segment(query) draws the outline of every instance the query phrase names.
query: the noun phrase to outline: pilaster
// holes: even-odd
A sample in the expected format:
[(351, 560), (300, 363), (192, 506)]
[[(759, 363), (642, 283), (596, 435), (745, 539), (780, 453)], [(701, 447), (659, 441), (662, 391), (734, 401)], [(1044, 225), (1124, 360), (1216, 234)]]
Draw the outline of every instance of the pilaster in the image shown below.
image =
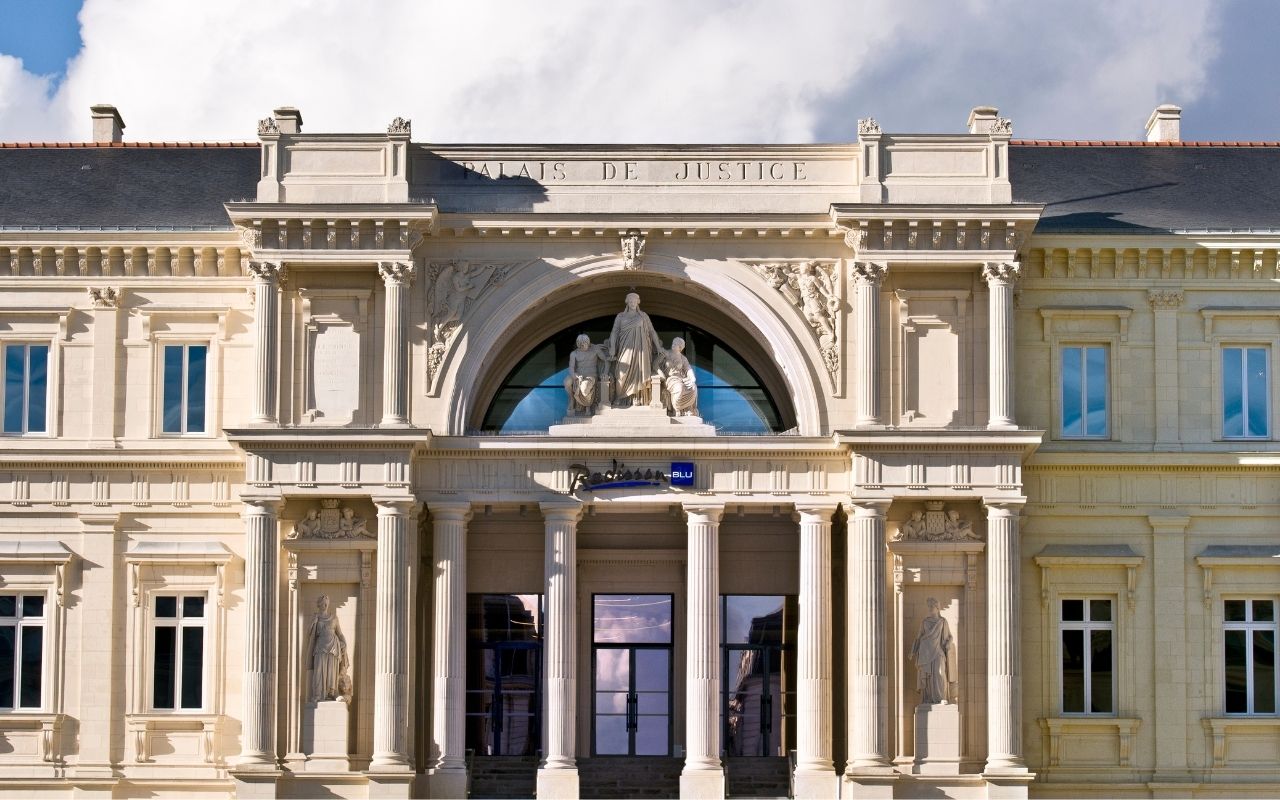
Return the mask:
[(538, 769), (536, 794), (540, 798), (577, 798), (579, 794), (578, 772), (576, 763), (577, 631), (576, 601), (577, 581), (576, 530), (582, 511), (581, 504), (542, 503), (545, 532), (544, 574), (545, 578), (545, 610), (544, 654), (546, 738), (544, 746), (545, 759)]
[(724, 774), (720, 758), (720, 688), (719, 561), (718, 542), (719, 524), (723, 514), (723, 504), (688, 504), (683, 507), (687, 517), (688, 552), (687, 559), (686, 733), (685, 737), (686, 759), (680, 779), (680, 797), (685, 798), (719, 798), (724, 796)]
[(989, 392), (989, 430), (1016, 430), (1014, 399), (1014, 340), (1013, 291), (1022, 271), (1018, 262), (989, 262), (983, 266), (983, 276), (989, 287), (989, 360), (988, 370)]
[(880, 300), (880, 288), (887, 269), (887, 265), (863, 261), (853, 263), (852, 272), (855, 298), (854, 302), (857, 330), (855, 389), (857, 396), (857, 416), (855, 424), (857, 428), (884, 428), (885, 422), (881, 407), (881, 377), (880, 354), (881, 345)]
[(796, 505), (800, 521), (800, 582), (797, 654), (797, 701), (796, 732), (797, 756), (794, 779), (794, 796), (809, 798), (836, 798), (839, 794), (839, 785), (832, 758), (832, 655), (833, 639), (832, 622), (831, 541), (832, 517), (837, 507), (834, 502)]
[(114, 446), (117, 427), (117, 392), (115, 387), (118, 369), (119, 329), (119, 290), (112, 288), (90, 289), (92, 304), (92, 390), (90, 394), (91, 414), (89, 437), (95, 446)]
[(1154, 729), (1160, 732), (1155, 741), (1155, 774), (1152, 781), (1174, 783), (1191, 780), (1188, 733), (1194, 723), (1189, 719), (1188, 708), (1191, 697), (1187, 656), (1189, 638), (1183, 621), (1188, 618), (1186, 531), (1191, 520), (1187, 515), (1176, 514), (1150, 515), (1148, 521), (1152, 529), (1152, 563), (1155, 600), (1152, 606), (1153, 651), (1157, 656), (1151, 660), (1151, 681), (1156, 699), (1154, 710)]
[(1020, 599), (1020, 548), (1019, 515), (1025, 500), (985, 501), (987, 513), (988, 697), (988, 756), (984, 774), (998, 789), (1002, 797), (1012, 796), (1010, 792), (1025, 797), (1030, 774), (1025, 766), (1022, 738), (1022, 709)]
[(1182, 291), (1159, 289), (1148, 290), (1148, 299), (1154, 314), (1154, 380), (1156, 450), (1180, 450), (1178, 332), (1178, 313), (1184, 297)]
[(253, 279), (255, 319), (254, 324), (255, 388), (252, 422), (256, 424), (273, 425), (278, 423), (279, 368), (278, 350), (279, 306), (279, 285), (283, 277), (284, 270), (280, 263), (262, 261), (249, 261), (247, 267)]
[(467, 776), (465, 750), (465, 654), (466, 531), (471, 512), (470, 502), (434, 503), (430, 508), (433, 527), (433, 557), (434, 563), (432, 645), (432, 753), (434, 760), (430, 780), (430, 796), (440, 798), (464, 797)]
[(408, 295), (415, 271), (413, 262), (380, 262), (379, 272), (384, 282), (385, 292), (383, 374), (383, 412), (381, 426), (403, 426), (408, 424)]
[(80, 616), (81, 624), (79, 693), (82, 698), (93, 698), (92, 702), (85, 701), (79, 720), (79, 744), (77, 761), (72, 773), (77, 782), (85, 780), (113, 782), (116, 774), (113, 765), (123, 757), (123, 732), (115, 723), (124, 717), (124, 700), (121, 690), (124, 680), (123, 669), (125, 652), (112, 649), (116, 642), (124, 642), (123, 636), (114, 637), (108, 632), (124, 628), (124, 610), (117, 602), (125, 593), (122, 563), (125, 540), (119, 529), (120, 516), (116, 513), (80, 514), (82, 533), (80, 556), (82, 560)]
[(375, 638), (375, 694), (373, 754), (369, 769), (373, 772), (412, 772), (409, 728), (410, 702), (408, 694), (410, 633), (410, 537), (414, 534), (417, 503), (411, 499), (375, 499), (378, 510), (378, 530)]

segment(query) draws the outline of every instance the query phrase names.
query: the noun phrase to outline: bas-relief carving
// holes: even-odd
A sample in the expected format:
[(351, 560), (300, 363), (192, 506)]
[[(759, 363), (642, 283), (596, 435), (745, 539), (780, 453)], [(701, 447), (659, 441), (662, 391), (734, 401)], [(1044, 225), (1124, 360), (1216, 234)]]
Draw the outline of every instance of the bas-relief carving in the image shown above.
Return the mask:
[(89, 287), (88, 292), (91, 303), (94, 308), (114, 308), (118, 307), (120, 296), (120, 291), (114, 287)]
[(836, 289), (835, 264), (811, 261), (793, 263), (779, 262), (759, 264), (755, 267), (770, 286), (781, 293), (794, 306), (798, 308), (816, 336), (825, 367), (833, 380), (837, 379), (840, 359), (840, 343), (838, 335), (838, 315), (840, 303)]
[(310, 509), (304, 518), (296, 522), (288, 538), (293, 539), (347, 539), (372, 538), (373, 534), (367, 530), (367, 524), (364, 518), (356, 514), (352, 508), (346, 507), (339, 508), (339, 501), (335, 499), (326, 499), (321, 501), (320, 507)]
[(642, 268), (645, 245), (645, 238), (637, 232), (628, 232), (621, 237), (621, 250), (624, 269), (633, 270)]
[(429, 338), (427, 365), (429, 386), (438, 379), (449, 344), (477, 299), (485, 292), (503, 283), (512, 270), (512, 264), (472, 264), (466, 260), (427, 263), (426, 271), (428, 289), (427, 304), (429, 319)]
[(982, 541), (981, 537), (973, 528), (971, 523), (960, 516), (956, 509), (944, 510), (942, 501), (926, 501), (926, 510), (913, 510), (908, 520), (903, 521), (892, 538), (895, 541), (953, 542), (962, 541)]
[(329, 611), (330, 602), (328, 596), (321, 594), (316, 601), (316, 610), (309, 621), (303, 651), (306, 658), (306, 667), (310, 674), (308, 690), (308, 702), (317, 703), (332, 700), (351, 700), (353, 688), (352, 680), (348, 672), (350, 664), (348, 643), (341, 629), (337, 614)]
[(921, 696), (921, 705), (946, 704), (949, 686), (953, 682), (950, 674), (948, 657), (955, 644), (948, 622), (941, 614), (941, 607), (937, 599), (931, 597), (927, 599), (928, 613), (921, 621), (918, 633), (911, 647), (909, 657), (915, 665), (917, 672), (916, 687)]

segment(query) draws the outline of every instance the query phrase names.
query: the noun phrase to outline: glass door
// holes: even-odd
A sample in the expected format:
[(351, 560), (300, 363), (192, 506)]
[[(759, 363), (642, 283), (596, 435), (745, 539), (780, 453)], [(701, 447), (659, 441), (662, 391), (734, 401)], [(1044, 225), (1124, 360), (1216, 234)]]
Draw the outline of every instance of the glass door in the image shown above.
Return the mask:
[(672, 595), (595, 595), (593, 601), (593, 754), (598, 755), (668, 756), (671, 751)]
[(542, 653), (540, 595), (469, 595), (468, 600), (467, 724), (467, 747), (482, 755), (535, 755), (541, 747), (541, 682)]
[(795, 657), (794, 646), (796, 617), (795, 598), (784, 596), (750, 596), (732, 595), (722, 597), (723, 697), (723, 744), (728, 756), (784, 756), (793, 744), (795, 676)]

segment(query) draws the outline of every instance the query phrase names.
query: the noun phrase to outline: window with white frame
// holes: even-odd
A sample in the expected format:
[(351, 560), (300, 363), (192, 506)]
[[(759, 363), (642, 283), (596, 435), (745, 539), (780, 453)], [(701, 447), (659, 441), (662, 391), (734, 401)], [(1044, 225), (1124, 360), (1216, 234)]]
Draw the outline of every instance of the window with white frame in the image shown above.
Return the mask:
[(1277, 637), (1276, 600), (1272, 599), (1223, 599), (1224, 625), (1225, 712), (1229, 714), (1271, 715), (1276, 713), (1277, 679), (1276, 647)]
[(201, 710), (204, 706), (204, 669), (206, 637), (206, 594), (153, 595), (151, 681), (152, 709), (157, 710)]
[(46, 433), (47, 427), (49, 344), (15, 342), (3, 346), (4, 356), (3, 433), (10, 434)]
[(206, 399), (208, 344), (167, 344), (162, 347), (162, 432), (168, 434), (203, 433), (206, 429)]
[(0, 594), (0, 710), (40, 709), (44, 706), (43, 687), (46, 619), (46, 597), (44, 593)]
[(1108, 348), (1104, 345), (1073, 345), (1061, 347), (1060, 383), (1061, 387), (1061, 436), (1074, 438), (1105, 437), (1109, 435), (1108, 412), (1109, 401), (1108, 380)]
[(1226, 346), (1222, 348), (1222, 366), (1223, 438), (1264, 438), (1269, 436), (1269, 361), (1267, 347)]
[(1060, 626), (1062, 707), (1062, 714), (1091, 714), (1110, 715), (1115, 713), (1115, 626), (1112, 600), (1108, 598), (1076, 598), (1061, 600)]

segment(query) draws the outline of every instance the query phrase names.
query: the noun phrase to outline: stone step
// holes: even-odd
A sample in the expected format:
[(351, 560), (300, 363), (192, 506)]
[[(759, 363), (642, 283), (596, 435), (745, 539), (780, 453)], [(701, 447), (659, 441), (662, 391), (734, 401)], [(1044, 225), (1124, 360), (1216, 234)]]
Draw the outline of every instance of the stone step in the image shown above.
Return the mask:
[(514, 800), (534, 797), (538, 762), (537, 757), (515, 756), (477, 756), (472, 763), (470, 797), (479, 800)]
[(612, 800), (616, 798), (677, 798), (679, 794), (679, 778), (684, 759), (664, 757), (614, 757), (604, 756), (578, 759), (580, 787), (580, 795), (585, 798), (599, 798), (603, 800)]
[(785, 798), (789, 791), (789, 762), (785, 757), (734, 757), (726, 760), (727, 785), (729, 798)]

